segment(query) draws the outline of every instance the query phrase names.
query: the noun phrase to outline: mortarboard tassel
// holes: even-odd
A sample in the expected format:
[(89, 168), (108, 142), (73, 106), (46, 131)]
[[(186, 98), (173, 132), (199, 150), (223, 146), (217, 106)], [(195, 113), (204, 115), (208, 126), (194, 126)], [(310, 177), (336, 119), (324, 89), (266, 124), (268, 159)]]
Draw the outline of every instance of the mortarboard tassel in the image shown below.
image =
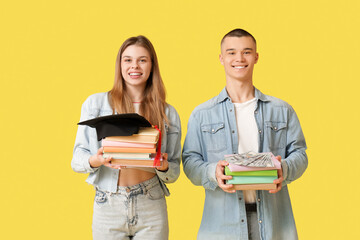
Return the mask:
[(161, 149), (161, 131), (158, 127), (157, 125), (153, 125), (153, 127), (159, 131), (159, 139), (157, 145), (157, 151), (154, 161), (153, 166), (155, 167), (160, 166)]

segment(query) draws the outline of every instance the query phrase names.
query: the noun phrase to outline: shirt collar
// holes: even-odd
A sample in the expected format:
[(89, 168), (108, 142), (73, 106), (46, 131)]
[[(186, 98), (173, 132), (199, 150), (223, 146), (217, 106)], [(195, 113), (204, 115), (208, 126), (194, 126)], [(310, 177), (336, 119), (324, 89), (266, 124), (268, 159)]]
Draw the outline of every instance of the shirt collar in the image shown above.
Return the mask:
[[(255, 92), (255, 98), (264, 102), (270, 101), (270, 100), (267, 95), (264, 94), (255, 87), (254, 86)], [(231, 100), (226, 90), (226, 88), (225, 86), (218, 96), (218, 103), (225, 101), (225, 100), (229, 99)]]

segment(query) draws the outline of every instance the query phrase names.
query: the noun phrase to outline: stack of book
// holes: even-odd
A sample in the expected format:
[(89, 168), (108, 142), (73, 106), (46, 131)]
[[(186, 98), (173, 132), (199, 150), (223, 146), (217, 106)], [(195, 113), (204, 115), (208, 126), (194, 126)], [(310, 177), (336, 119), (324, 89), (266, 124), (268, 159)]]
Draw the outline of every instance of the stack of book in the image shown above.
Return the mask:
[(130, 136), (109, 136), (102, 139), (103, 153), (104, 158), (112, 157), (111, 164), (126, 166), (151, 167), (162, 166), (162, 160), (160, 157), (160, 161), (155, 161), (157, 150), (157, 145), (159, 138), (159, 132), (157, 129), (150, 127), (143, 127), (145, 128), (140, 128), (138, 133)]
[[(229, 163), (229, 165), (225, 167), (225, 175), (232, 176), (233, 179), (227, 180), (227, 184), (233, 184), (235, 190), (269, 190), (276, 189), (277, 185), (272, 182), (278, 178), (277, 170), (281, 168), (280, 162), (276, 159), (272, 153), (251, 153), (251, 161), (244, 160), (243, 157), (250, 153), (240, 154), (226, 155), (225, 158)], [(265, 158), (267, 158), (267, 162), (264, 161)]]

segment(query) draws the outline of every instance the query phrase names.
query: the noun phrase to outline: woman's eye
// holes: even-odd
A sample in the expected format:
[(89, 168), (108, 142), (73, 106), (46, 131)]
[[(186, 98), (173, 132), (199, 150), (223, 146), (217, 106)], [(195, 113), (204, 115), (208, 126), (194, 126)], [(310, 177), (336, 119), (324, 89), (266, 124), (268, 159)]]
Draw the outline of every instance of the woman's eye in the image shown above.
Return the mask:
[(140, 62), (145, 63), (147, 61), (144, 59), (140, 59)]
[(129, 59), (124, 59), (124, 62), (131, 62), (131, 60)]

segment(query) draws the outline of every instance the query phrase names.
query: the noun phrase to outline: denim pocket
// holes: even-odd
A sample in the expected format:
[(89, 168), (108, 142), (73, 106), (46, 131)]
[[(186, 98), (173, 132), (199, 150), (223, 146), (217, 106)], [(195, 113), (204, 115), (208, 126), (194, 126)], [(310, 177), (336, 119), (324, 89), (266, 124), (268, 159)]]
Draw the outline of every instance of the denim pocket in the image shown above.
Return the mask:
[(268, 145), (271, 150), (275, 150), (283, 148), (287, 147), (286, 146), (286, 135), (287, 123), (285, 122), (265, 121), (265, 125), (266, 129), (264, 138)]
[(221, 123), (216, 123), (203, 125), (202, 124), (201, 129), (203, 133), (204, 141), (206, 145), (207, 149), (207, 151), (212, 152), (218, 152), (222, 151), (226, 149), (226, 139), (225, 128), (225, 124), (220, 122)]
[(149, 199), (153, 200), (157, 200), (163, 198), (164, 198), (165, 195), (163, 190), (160, 185), (156, 185), (156, 186), (151, 188), (151, 189), (148, 190), (146, 195)]
[(107, 198), (106, 193), (99, 190), (96, 190), (95, 200), (96, 204), (98, 204), (100, 206), (104, 205), (107, 201)]

